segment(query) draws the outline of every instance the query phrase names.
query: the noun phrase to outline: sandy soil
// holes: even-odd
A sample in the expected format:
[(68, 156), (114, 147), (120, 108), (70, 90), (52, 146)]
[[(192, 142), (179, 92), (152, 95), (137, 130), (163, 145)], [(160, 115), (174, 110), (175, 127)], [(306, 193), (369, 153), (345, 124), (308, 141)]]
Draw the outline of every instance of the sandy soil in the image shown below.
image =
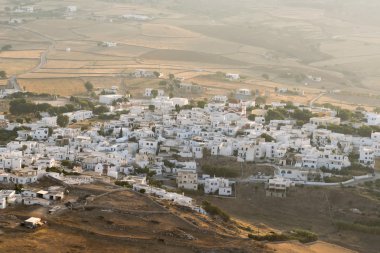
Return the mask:
[(355, 253), (358, 251), (353, 251), (342, 247), (324, 242), (318, 241), (318, 242), (306, 245), (301, 244), (297, 242), (275, 243), (270, 243), (268, 244), (269, 248), (270, 248), (282, 253), (337, 253)]

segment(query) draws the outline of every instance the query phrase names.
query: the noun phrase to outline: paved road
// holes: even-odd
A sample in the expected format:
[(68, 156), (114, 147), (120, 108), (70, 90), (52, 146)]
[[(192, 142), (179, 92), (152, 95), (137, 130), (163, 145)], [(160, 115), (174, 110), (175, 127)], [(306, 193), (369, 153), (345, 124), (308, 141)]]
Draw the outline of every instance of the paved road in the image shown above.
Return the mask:
[(379, 179), (380, 181), (380, 175), (379, 173), (375, 173), (375, 176), (371, 177), (372, 178), (358, 179), (354, 180), (354, 182), (351, 182), (343, 185), (347, 186), (355, 186), (362, 183), (373, 181), (375, 181)]
[(23, 91), (22, 87), (21, 87), (17, 81), (16, 76), (11, 76), (8, 81), (8, 82), (10, 85), (10, 86), (19, 91)]
[(33, 33), (40, 37), (44, 39), (44, 41), (49, 42), (50, 44), (47, 49), (43, 52), (41, 53), (40, 57), (40, 61), (38, 65), (31, 70), (27, 72), (35, 72), (42, 68), (46, 65), (47, 61), (47, 56), (48, 52), (54, 48), (55, 48), (55, 40), (52, 38), (42, 33), (22, 26), (16, 26), (18, 27), (10, 26), (14, 29), (18, 30), (22, 30)]

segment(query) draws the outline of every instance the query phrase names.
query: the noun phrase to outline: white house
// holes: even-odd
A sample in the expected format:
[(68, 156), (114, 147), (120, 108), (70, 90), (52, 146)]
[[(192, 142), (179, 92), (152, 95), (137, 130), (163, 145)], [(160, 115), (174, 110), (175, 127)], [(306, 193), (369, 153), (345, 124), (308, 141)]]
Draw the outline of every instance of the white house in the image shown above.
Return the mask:
[(287, 191), (291, 184), (290, 180), (289, 180), (282, 178), (276, 178), (272, 179), (269, 179), (267, 184), (266, 185), (266, 196), (269, 197), (282, 197), (280, 198), (286, 197)]
[(116, 44), (118, 43), (109, 41), (105, 41), (101, 44), (103, 44), (103, 46), (108, 47), (115, 47), (118, 45)]
[(123, 97), (122, 95), (112, 94), (110, 95), (100, 95), (99, 98), (99, 103), (110, 105), (115, 101)]
[(224, 95), (216, 95), (212, 98), (212, 102), (213, 101), (217, 103), (226, 103), (228, 101), (228, 97)]
[(362, 146), (361, 148), (360, 146), (359, 157), (359, 162), (364, 165), (370, 167), (374, 168), (375, 162), (375, 151), (372, 147)]
[(134, 77), (139, 78), (152, 78), (156, 77), (155, 73), (153, 71), (149, 71), (142, 69), (137, 69), (133, 74)]
[[(26, 169), (20, 169), (12, 172), (12, 174), (8, 174), (8, 176), (6, 179), (7, 182), (12, 182), (16, 184), (27, 184), (36, 182), (38, 179), (37, 171), (36, 170)], [(2, 179), (5, 180), (5, 178)]]
[(93, 112), (88, 110), (80, 110), (78, 111), (70, 112), (62, 114), (68, 116), (70, 122), (77, 121), (77, 122), (92, 118), (93, 116)]
[(78, 8), (76, 7), (78, 6), (70, 5), (72, 6), (67, 6), (66, 10), (69, 12), (76, 12)]
[(380, 142), (380, 132), (375, 132), (371, 134), (371, 139), (376, 142)]
[(380, 124), (380, 114), (374, 113), (367, 113), (367, 124), (370, 126), (379, 126)]
[(163, 91), (165, 90), (159, 89), (146, 88), (144, 92), (144, 96), (147, 97), (152, 97), (153, 95), (153, 91), (156, 90), (157, 92), (157, 96), (160, 97), (164, 96), (165, 92)]
[(340, 125), (341, 119), (337, 117), (331, 117), (325, 116), (327, 117), (316, 117), (310, 118), (310, 122), (312, 125), (319, 126), (327, 126), (331, 124), (334, 125)]
[(8, 204), (12, 204), (15, 203), (16, 199), (16, 192), (13, 190), (0, 190), (0, 209), (4, 209), (6, 208)]
[(227, 73), (226, 76), (226, 78), (232, 80), (236, 80), (240, 79), (240, 75), (239, 74), (231, 73)]
[(158, 145), (158, 141), (152, 138), (150, 139), (140, 139), (139, 142), (139, 147), (140, 149), (144, 149), (153, 150), (155, 152), (157, 151)]
[(174, 97), (170, 99), (173, 103), (174, 106), (176, 106), (176, 105), (181, 107), (182, 106), (189, 104), (189, 102), (187, 98), (184, 98)]
[(230, 186), (229, 180), (227, 179), (215, 177), (213, 178), (205, 178), (204, 183), (204, 192), (207, 194), (216, 194), (224, 196), (231, 196), (232, 194), (232, 189)]
[(33, 131), (31, 135), (33, 139), (41, 141), (42, 140), (47, 140), (49, 136), (49, 129), (47, 128), (39, 128), (34, 131)]
[(218, 194), (222, 196), (231, 196), (232, 194), (232, 186), (231, 188), (230, 183), (228, 179), (221, 178), (219, 184)]
[(36, 123), (38, 123), (42, 126), (54, 127), (57, 126), (57, 117), (55, 116), (51, 117), (44, 117), (38, 122)]
[(250, 90), (248, 89), (241, 89), (237, 90), (236, 94), (238, 95), (249, 96), (252, 94)]

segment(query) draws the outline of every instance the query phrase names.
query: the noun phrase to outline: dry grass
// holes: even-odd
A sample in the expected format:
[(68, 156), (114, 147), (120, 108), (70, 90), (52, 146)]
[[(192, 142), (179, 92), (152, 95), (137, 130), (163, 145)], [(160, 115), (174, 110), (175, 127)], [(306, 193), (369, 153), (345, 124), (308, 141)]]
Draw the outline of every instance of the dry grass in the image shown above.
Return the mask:
[(39, 93), (46, 93), (59, 95), (66, 96), (77, 95), (85, 92), (84, 82), (78, 78), (63, 78), (53, 79), (55, 78), (50, 79), (46, 78), (47, 79), (19, 79), (19, 84), (27, 90), (27, 91)]
[(201, 35), (190, 31), (185, 29), (170, 25), (158, 24), (143, 24), (141, 29), (144, 36), (152, 37), (169, 38), (189, 38), (200, 37)]
[[(171, 206), (168, 202), (162, 201), (164, 207), (154, 202), (147, 196), (128, 191), (113, 191), (110, 186), (100, 185), (89, 185), (71, 188), (68, 198), (84, 197), (91, 195), (98, 195), (108, 192), (108, 195), (97, 198), (93, 201), (87, 201), (86, 207), (82, 207), (79, 202), (72, 210), (64, 210), (52, 215), (47, 215), (46, 208), (36, 207), (15, 207), (6, 209), (3, 213), (26, 217), (34, 215), (48, 221), (48, 224), (37, 230), (27, 230), (21, 227), (11, 228), (6, 228), (0, 248), (0, 252), (33, 252), (37, 251), (42, 252), (69, 252), (102, 252), (106, 249), (111, 252), (169, 252), (202, 252), (206, 251), (221, 252), (267, 252), (264, 247), (260, 247), (253, 241), (240, 238), (239, 229), (231, 223), (224, 226), (221, 221), (211, 219), (202, 215), (183, 209)], [(0, 220), (6, 218), (0, 216)], [(189, 236), (195, 239), (191, 240)]]
[(273, 243), (268, 244), (269, 248), (282, 253), (337, 253), (356, 253), (358, 252), (354, 251), (335, 245), (319, 241), (314, 243), (307, 245), (295, 242)]
[[(333, 224), (334, 221), (341, 220), (352, 222), (358, 219), (376, 219), (379, 206), (379, 202), (368, 198), (362, 195), (360, 191), (353, 189), (301, 187), (292, 188), (288, 193), (287, 199), (265, 197), (265, 190), (263, 184), (239, 183), (237, 186), (237, 199), (224, 199), (212, 197), (196, 197), (203, 200), (205, 199), (218, 206), (232, 216), (250, 223), (256, 224), (263, 223), (269, 226), (286, 231), (299, 228), (309, 230), (318, 234), (320, 239), (335, 244), (362, 252), (375, 253), (379, 247), (379, 241), (376, 235), (344, 230), (337, 232), (337, 228)], [(356, 208), (367, 214), (365, 216), (353, 214), (349, 209)]]
[(32, 69), (36, 66), (38, 65), (39, 60), (35, 59), (12, 59), (6, 58), (8, 59), (1, 58), (0, 61), (0, 69), (5, 71), (9, 75), (8, 76), (21, 74), (26, 72)]
[(13, 58), (34, 59), (39, 59), (42, 52), (42, 50), (25, 50), (21, 51), (0, 51), (0, 58)]

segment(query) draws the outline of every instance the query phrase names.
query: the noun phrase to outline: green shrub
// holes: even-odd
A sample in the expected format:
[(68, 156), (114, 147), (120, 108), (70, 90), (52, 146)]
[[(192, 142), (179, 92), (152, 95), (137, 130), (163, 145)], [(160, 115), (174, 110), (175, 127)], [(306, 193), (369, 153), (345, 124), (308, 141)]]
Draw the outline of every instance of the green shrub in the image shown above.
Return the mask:
[(341, 230), (348, 230), (360, 232), (369, 234), (380, 235), (380, 228), (379, 224), (370, 224), (363, 222), (358, 221), (354, 223), (347, 222), (343, 221), (337, 221), (334, 223), (337, 228)]
[(225, 167), (220, 167), (208, 165), (203, 165), (202, 168), (202, 170), (205, 174), (214, 175), (218, 177), (225, 177), (234, 178), (238, 176), (239, 174), (238, 172), (233, 170), (233, 169)]
[(132, 188), (132, 185), (125, 181), (115, 181), (115, 185), (116, 185), (128, 188)]
[(248, 238), (259, 241), (268, 241), (272, 242), (281, 241), (293, 240), (297, 240), (302, 243), (306, 243), (313, 242), (318, 240), (318, 235), (312, 232), (306, 230), (296, 229), (286, 233), (278, 233), (272, 232), (268, 234), (264, 235), (258, 235), (250, 234), (249, 233)]
[(289, 238), (290, 237), (292, 239), (297, 240), (302, 243), (306, 243), (313, 242), (318, 240), (318, 235), (310, 231), (298, 229), (296, 229), (292, 231), (291, 230)]
[(207, 201), (203, 201), (202, 204), (203, 209), (210, 215), (213, 216), (219, 216), (224, 222), (230, 221), (230, 216), (218, 207), (213, 205), (209, 202)]
[(247, 236), (251, 239), (258, 241), (268, 241), (272, 242), (281, 241), (285, 241), (289, 240), (289, 238), (288, 236), (284, 234), (280, 234), (272, 232), (271, 233), (264, 235), (256, 235), (250, 234)]

